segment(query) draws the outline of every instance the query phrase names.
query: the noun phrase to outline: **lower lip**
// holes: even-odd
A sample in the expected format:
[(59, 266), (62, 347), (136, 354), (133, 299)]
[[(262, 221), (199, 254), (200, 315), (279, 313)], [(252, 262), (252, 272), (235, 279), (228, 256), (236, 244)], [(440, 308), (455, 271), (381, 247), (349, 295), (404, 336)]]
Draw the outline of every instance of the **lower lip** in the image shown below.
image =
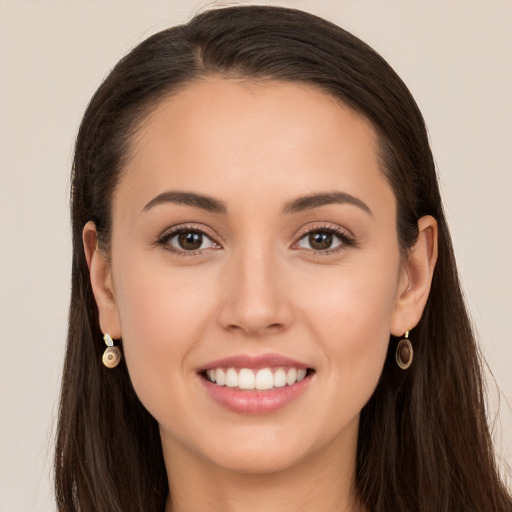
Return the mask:
[(264, 414), (271, 413), (283, 408), (301, 395), (306, 390), (310, 383), (312, 375), (309, 375), (299, 382), (279, 388), (274, 388), (270, 390), (260, 391), (252, 391), (240, 390), (223, 386), (219, 386), (200, 376), (200, 378), (206, 390), (214, 401), (229, 410), (237, 413), (254, 414)]

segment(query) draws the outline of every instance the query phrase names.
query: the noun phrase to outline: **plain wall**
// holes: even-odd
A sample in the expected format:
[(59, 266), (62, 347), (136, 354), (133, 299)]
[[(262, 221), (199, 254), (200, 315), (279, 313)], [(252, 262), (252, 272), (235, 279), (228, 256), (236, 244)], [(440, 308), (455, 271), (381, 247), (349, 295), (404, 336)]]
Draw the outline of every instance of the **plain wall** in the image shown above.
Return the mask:
[[(69, 175), (74, 137), (87, 102), (109, 69), (135, 44), (156, 31), (187, 20), (204, 2), (185, 1), (109, 0), (58, 1), (0, 0), (0, 512), (54, 511), (51, 485), (52, 447), (65, 339), (70, 283)], [(501, 408), (495, 431), (497, 447), (503, 462), (512, 463), (512, 319), (512, 30), (512, 2), (505, 0), (364, 1), (301, 0), (266, 2), (305, 9), (334, 21), (369, 43), (388, 60), (412, 91), (426, 119), (439, 172), (461, 274), (472, 315), (480, 335), (482, 348), (501, 391)], [(494, 419), (499, 395), (495, 383), (490, 379), (489, 413)]]

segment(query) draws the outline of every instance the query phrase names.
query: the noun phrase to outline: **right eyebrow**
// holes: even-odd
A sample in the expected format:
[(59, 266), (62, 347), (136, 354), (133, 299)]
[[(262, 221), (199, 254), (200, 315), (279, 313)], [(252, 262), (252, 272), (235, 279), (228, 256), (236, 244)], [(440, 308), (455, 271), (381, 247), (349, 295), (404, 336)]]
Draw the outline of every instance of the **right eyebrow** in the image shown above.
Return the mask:
[(166, 191), (155, 197), (146, 204), (142, 210), (144, 212), (158, 205), (169, 203), (191, 206), (205, 210), (209, 212), (224, 214), (227, 212), (227, 208), (223, 202), (205, 195), (194, 193), (179, 191)]

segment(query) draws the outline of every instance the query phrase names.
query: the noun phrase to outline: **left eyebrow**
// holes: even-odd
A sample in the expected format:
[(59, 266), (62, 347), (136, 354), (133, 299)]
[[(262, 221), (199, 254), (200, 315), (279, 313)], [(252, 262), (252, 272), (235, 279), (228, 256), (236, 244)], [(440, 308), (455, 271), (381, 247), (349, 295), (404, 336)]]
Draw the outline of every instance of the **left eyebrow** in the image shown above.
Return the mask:
[(300, 197), (286, 204), (283, 209), (283, 213), (287, 214), (300, 212), (306, 210), (311, 209), (330, 204), (348, 204), (356, 206), (360, 208), (371, 216), (374, 216), (368, 205), (361, 200), (349, 194), (342, 192), (327, 192), (325, 193), (318, 193)]

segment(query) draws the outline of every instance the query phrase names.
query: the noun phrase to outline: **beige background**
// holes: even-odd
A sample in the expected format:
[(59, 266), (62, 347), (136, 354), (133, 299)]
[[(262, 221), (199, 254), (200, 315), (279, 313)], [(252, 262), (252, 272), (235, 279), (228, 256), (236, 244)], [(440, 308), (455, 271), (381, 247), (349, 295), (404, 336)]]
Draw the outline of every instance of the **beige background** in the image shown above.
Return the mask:
[[(54, 511), (50, 478), (52, 446), (66, 327), (70, 276), (70, 249), (68, 215), (68, 181), (74, 136), (89, 98), (113, 64), (136, 43), (157, 30), (184, 21), (206, 3), (193, 1), (95, 0), (0, 0), (0, 463), (0, 512)], [(508, 0), (453, 1), (373, 0), (298, 0), (267, 3), (299, 7), (323, 16), (352, 31), (380, 52), (408, 84), (426, 118), (440, 175), (461, 272), (472, 314), (482, 340), (482, 346), (501, 392), (501, 413), (496, 425), (497, 448), (504, 462), (512, 463), (512, 264), (512, 30), (512, 2)], [(494, 382), (489, 380), (491, 418), (495, 415), (498, 396)]]

